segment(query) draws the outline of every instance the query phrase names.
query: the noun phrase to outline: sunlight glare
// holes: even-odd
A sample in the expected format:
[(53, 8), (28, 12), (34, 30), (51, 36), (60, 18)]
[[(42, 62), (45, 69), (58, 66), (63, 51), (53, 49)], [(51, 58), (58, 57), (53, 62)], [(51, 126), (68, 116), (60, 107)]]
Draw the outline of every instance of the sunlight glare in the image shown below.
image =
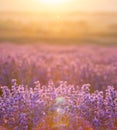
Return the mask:
[(41, 2), (44, 4), (51, 6), (52, 4), (52, 6), (59, 5), (67, 2), (65, 1), (67, 0), (42, 0)]

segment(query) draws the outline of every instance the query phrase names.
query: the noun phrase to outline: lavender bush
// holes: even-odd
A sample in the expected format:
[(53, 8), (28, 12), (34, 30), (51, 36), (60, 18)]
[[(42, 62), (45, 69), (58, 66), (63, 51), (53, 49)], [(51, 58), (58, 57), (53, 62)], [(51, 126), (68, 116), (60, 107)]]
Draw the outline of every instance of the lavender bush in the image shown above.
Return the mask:
[(59, 46), (55, 46), (51, 47), (47, 45), (24, 45), (0, 44), (0, 87), (1, 85), (0, 94), (0, 130), (67, 130), (117, 130), (117, 87), (116, 89), (117, 81), (117, 47), (93, 46)]
[(0, 47), (0, 84), (4, 86), (5, 85), (10, 86), (11, 84), (11, 79), (17, 79), (18, 83), (30, 86), (32, 86), (34, 81), (35, 81), (39, 80), (41, 84), (47, 84), (50, 78), (51, 79), (56, 83), (56, 86), (59, 81), (66, 81), (70, 84), (78, 85), (81, 86), (86, 83), (90, 83), (93, 87), (90, 89), (95, 90), (105, 90), (108, 85), (116, 86), (117, 82), (117, 47), (94, 46), (88, 45), (90, 46), (65, 46), (53, 45), (53, 48), (48, 45), (35, 45), (37, 44), (31, 45), (19, 45), (5, 44), (1, 44)]
[(81, 88), (78, 86), (71, 85), (61, 81), (57, 86), (51, 81), (49, 82), (47, 86), (41, 86), (39, 81), (35, 82), (35, 87), (31, 88), (29, 88), (26, 86), (21, 85), (17, 85), (16, 80), (12, 80), (12, 84), (11, 91), (8, 86), (3, 86), (1, 87), (2, 91), (2, 95), (0, 98), (0, 125), (8, 130), (56, 130), (54, 129), (65, 130), (116, 130), (117, 128), (117, 92), (112, 86), (108, 86), (108, 87), (105, 92), (99, 91), (98, 90), (93, 92), (92, 94), (90, 91), (90, 85), (88, 84), (83, 85)]

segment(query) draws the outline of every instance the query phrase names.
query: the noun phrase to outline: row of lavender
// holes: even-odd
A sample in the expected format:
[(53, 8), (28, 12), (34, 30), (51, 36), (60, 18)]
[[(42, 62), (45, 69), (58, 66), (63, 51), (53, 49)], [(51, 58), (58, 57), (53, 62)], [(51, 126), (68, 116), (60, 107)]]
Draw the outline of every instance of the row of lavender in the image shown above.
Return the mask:
[(0, 84), (10, 86), (11, 84), (11, 79), (17, 79), (18, 83), (21, 83), (25, 85), (28, 84), (28, 86), (32, 86), (34, 81), (35, 81), (39, 80), (41, 84), (47, 84), (50, 79), (52, 79), (57, 85), (58, 81), (68, 81), (68, 83), (76, 85), (77, 83), (81, 86), (86, 83), (88, 83), (92, 84), (93, 88), (91, 89), (105, 90), (108, 85), (116, 86), (117, 84), (117, 47), (92, 46), (91, 45), (87, 46), (63, 46), (53, 45), (53, 48), (48, 45), (21, 45), (1, 44), (0, 47)]
[(92, 94), (90, 91), (90, 85), (86, 84), (81, 87), (67, 84), (67, 82), (63, 82), (61, 81), (58, 86), (54, 86), (56, 85), (51, 81), (49, 82), (47, 86), (41, 86), (39, 82), (35, 82), (35, 87), (33, 88), (29, 88), (25, 86), (21, 85), (17, 85), (16, 80), (12, 80), (13, 84), (11, 88), (13, 88), (11, 90), (6, 86), (1, 87), (3, 93), (1, 97), (0, 98), (0, 125), (8, 130), (64, 130), (116, 130), (117, 128), (117, 92), (112, 86), (108, 86), (108, 87), (105, 92), (99, 91), (94, 91)]

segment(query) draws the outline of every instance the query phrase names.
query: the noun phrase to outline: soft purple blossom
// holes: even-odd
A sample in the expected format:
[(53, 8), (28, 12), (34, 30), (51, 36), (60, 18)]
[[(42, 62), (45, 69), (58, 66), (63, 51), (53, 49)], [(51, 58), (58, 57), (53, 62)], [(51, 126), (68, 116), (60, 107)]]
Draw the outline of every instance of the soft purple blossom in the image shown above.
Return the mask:
[[(10, 88), (6, 86), (2, 86), (2, 94), (0, 98), (0, 125), (8, 129), (13, 130), (35, 130), (39, 124), (45, 120), (46, 123), (46, 119), (49, 115), (49, 113), (53, 113), (49, 116), (53, 116), (53, 118), (57, 118), (58, 121), (60, 126), (56, 126), (59, 128), (62, 125), (70, 129), (76, 130), (77, 129), (82, 129), (86, 128), (85, 123), (87, 123), (87, 127), (91, 126), (92, 129), (97, 130), (106, 130), (116, 128), (117, 112), (116, 104), (117, 96), (117, 91), (111, 86), (108, 87), (105, 92), (100, 91), (96, 91), (92, 93), (90, 91), (90, 85), (88, 84), (83, 85), (80, 89), (74, 85), (66, 84), (66, 82), (60, 82), (55, 88), (55, 84), (51, 81), (47, 86), (42, 86), (41, 87), (40, 82), (35, 82), (35, 86), (33, 88), (29, 88), (25, 86), (21, 85), (18, 85), (15, 81), (11, 88), (13, 89), (10, 89)], [(64, 120), (68, 120), (69, 124), (67, 125), (66, 126), (67, 123), (63, 121), (63, 124), (60, 123), (63, 117), (67, 119)], [(46, 130), (49, 126), (45, 123), (44, 129)], [(53, 115), (55, 113), (58, 115)]]

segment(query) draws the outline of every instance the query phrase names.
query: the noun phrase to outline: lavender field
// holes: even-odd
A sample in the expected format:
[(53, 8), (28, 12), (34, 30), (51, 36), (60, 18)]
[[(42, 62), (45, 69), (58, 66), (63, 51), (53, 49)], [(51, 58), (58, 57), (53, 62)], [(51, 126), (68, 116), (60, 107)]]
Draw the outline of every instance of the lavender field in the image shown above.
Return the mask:
[(117, 46), (112, 45), (108, 46), (94, 45), (65, 45), (53, 44), (52, 46), (45, 44), (19, 44), (1, 43), (0, 46), (0, 96), (0, 130), (67, 130), (117, 130)]

